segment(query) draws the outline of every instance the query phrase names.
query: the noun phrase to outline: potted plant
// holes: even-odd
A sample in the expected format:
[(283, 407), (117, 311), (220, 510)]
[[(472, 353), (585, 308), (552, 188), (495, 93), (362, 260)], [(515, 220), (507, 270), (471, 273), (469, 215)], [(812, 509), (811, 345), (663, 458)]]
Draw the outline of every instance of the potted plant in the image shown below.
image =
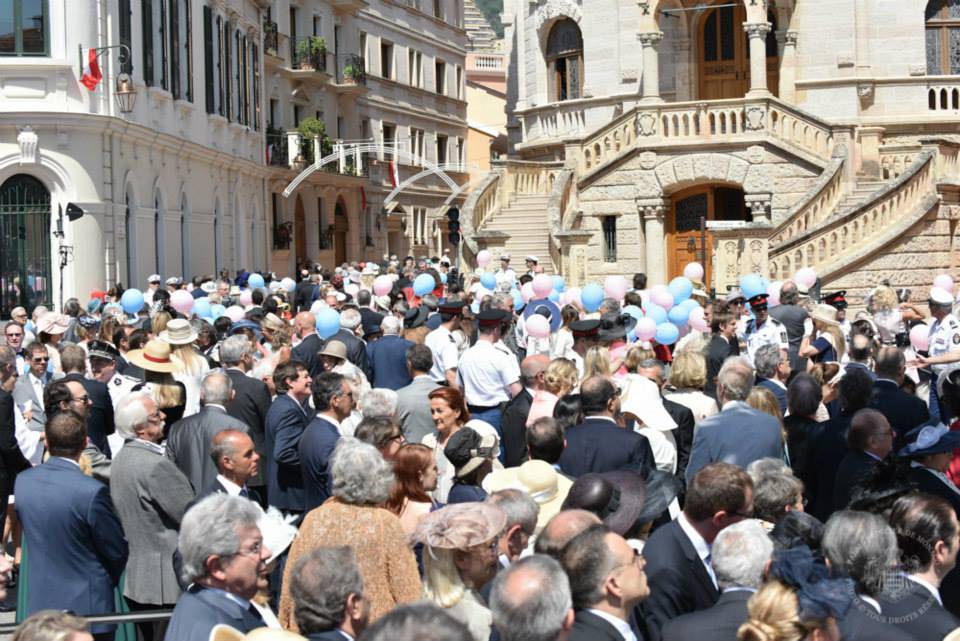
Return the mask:
[(324, 39), (316, 36), (309, 36), (298, 43), (296, 52), (299, 68), (303, 70), (311, 70), (315, 69), (324, 70), (326, 65), (325, 64), (326, 48)]
[(345, 82), (349, 84), (357, 84), (362, 76), (362, 68), (357, 63), (350, 63), (344, 67), (343, 74)]
[(303, 155), (308, 163), (314, 162), (313, 141), (314, 138), (319, 138), (320, 142), (321, 154), (326, 155), (332, 151), (332, 146), (329, 138), (326, 133), (324, 121), (312, 116), (302, 119), (298, 126), (298, 130), (303, 138)]

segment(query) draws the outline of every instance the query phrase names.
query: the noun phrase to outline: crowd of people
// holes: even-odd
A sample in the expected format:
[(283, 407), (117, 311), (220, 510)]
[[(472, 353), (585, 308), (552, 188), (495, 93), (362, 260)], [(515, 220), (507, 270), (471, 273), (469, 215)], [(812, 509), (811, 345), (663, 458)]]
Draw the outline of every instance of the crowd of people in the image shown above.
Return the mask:
[[(823, 293), (792, 280), (777, 284), (776, 292), (691, 290), (698, 321), (645, 340), (637, 322), (656, 307), (642, 273), (620, 294), (586, 306), (577, 296), (517, 296), (543, 272), (534, 255), (516, 272), (505, 254), (497, 271), (461, 276), (447, 258), (397, 260), (301, 269), (296, 280), (244, 272), (184, 280), (151, 275), (144, 291), (116, 288), (65, 301), (61, 310), (15, 308), (3, 322), (0, 350), (0, 492), (5, 591), (17, 590), (17, 641), (67, 639), (170, 641), (304, 639), (335, 641), (799, 641), (960, 639), (960, 364), (960, 322), (953, 315), (953, 284), (940, 279), (922, 306), (885, 284), (878, 285), (850, 319), (844, 292)], [(130, 612), (134, 625), (103, 618)]]

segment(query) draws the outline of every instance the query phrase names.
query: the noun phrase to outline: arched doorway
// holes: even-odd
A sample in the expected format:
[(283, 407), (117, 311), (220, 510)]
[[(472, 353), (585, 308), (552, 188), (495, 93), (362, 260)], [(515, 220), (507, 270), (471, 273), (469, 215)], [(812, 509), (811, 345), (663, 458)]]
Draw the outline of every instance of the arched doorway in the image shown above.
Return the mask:
[(671, 213), (666, 223), (667, 263), (668, 279), (682, 275), (684, 267), (691, 262), (700, 262), (705, 269), (704, 284), (708, 287), (711, 282), (712, 244), (712, 234), (701, 227), (701, 221), (704, 225), (708, 221), (750, 221), (751, 217), (746, 207), (743, 190), (737, 186), (723, 185), (698, 185), (679, 192), (671, 196)]
[[(706, 12), (699, 28), (699, 97), (704, 100), (743, 98), (750, 89), (749, 39), (743, 27), (746, 17), (745, 7), (739, 2), (734, 6), (721, 6)], [(777, 26), (775, 13), (772, 8), (768, 12), (768, 21), (773, 25), (766, 38), (767, 74), (767, 86), (774, 95), (778, 94), (779, 80), (779, 63), (778, 48), (775, 34)]]
[(346, 256), (347, 234), (349, 230), (349, 222), (347, 214), (347, 209), (342, 199), (338, 198), (335, 208), (334, 233), (334, 252), (336, 265), (340, 265), (346, 262)]
[(295, 265), (300, 266), (307, 260), (305, 222), (305, 216), (302, 198), (298, 195), (295, 203), (294, 216)]
[(547, 38), (546, 54), (549, 82), (549, 101), (561, 101), (581, 98), (584, 79), (583, 48), (582, 34), (576, 22), (568, 18), (559, 19), (552, 27)]
[(19, 173), (5, 181), (0, 188), (0, 288), (0, 318), (9, 318), (10, 311), (16, 306), (24, 306), (30, 314), (36, 305), (50, 305), (52, 300), (51, 243), (50, 223), (51, 219), (51, 202), (50, 193), (42, 183), (32, 176)]

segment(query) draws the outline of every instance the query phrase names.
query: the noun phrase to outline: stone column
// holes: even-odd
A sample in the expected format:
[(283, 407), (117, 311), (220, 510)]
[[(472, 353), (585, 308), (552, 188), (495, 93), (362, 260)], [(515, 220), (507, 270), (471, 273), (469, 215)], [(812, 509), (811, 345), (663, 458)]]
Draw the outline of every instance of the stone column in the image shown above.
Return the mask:
[(643, 231), (646, 243), (646, 272), (649, 283), (666, 283), (666, 277), (664, 222), (665, 205), (662, 201), (658, 204), (645, 204), (640, 207), (644, 222), (644, 227)]
[(866, 176), (875, 179), (879, 179), (882, 175), (880, 157), (880, 149), (885, 129), (882, 127), (863, 127), (859, 129), (860, 143), (859, 147), (860, 151), (860, 175)]
[(659, 60), (658, 47), (663, 37), (663, 33), (659, 31), (639, 33), (638, 38), (643, 46), (643, 69), (641, 103), (651, 104), (664, 102), (660, 96), (659, 77)]
[(771, 95), (767, 86), (766, 53), (766, 37), (773, 26), (768, 22), (750, 23), (744, 22), (743, 26), (749, 37), (749, 48), (751, 81), (748, 96), (753, 97), (765, 97)]
[[(779, 82), (779, 98), (786, 102), (791, 103), (795, 101), (796, 91), (795, 83), (796, 81), (796, 46), (799, 33), (796, 31), (785, 31), (782, 36), (781, 56)], [(780, 39), (780, 32), (778, 32), (778, 39)]]
[(753, 223), (757, 223), (769, 225), (771, 222), (770, 208), (772, 200), (772, 194), (747, 194), (745, 197), (746, 206), (751, 212)]
[(674, 47), (675, 83), (676, 101), (688, 101), (693, 99), (693, 95), (691, 83), (691, 62), (690, 58), (691, 46), (691, 41), (688, 37), (675, 40)]

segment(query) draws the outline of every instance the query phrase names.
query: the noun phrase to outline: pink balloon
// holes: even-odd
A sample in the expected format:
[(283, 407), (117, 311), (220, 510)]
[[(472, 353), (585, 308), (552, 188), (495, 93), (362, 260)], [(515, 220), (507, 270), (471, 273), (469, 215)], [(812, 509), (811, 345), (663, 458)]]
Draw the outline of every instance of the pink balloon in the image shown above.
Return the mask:
[(933, 282), (933, 286), (941, 288), (952, 294), (954, 292), (955, 284), (952, 278), (949, 274), (941, 274), (936, 276)]
[(621, 275), (611, 275), (606, 278), (604, 284), (604, 294), (608, 297), (613, 298), (619, 301), (623, 299), (628, 289), (628, 284), (625, 277)]
[(800, 286), (807, 289), (811, 288), (816, 283), (817, 277), (815, 272), (812, 268), (806, 267), (797, 271), (794, 278), (795, 282)]
[(683, 274), (685, 277), (693, 281), (701, 281), (704, 275), (704, 268), (699, 262), (693, 262), (688, 264), (684, 267)]
[(780, 304), (780, 293), (782, 286), (782, 281), (773, 281), (768, 287), (768, 307), (774, 307)]
[(577, 307), (581, 307), (580, 293), (581, 291), (579, 287), (572, 287), (574, 288), (569, 288), (560, 296), (564, 304), (569, 304)]
[(228, 307), (225, 311), (225, 315), (229, 318), (234, 322), (244, 319), (244, 311), (242, 307), (235, 305)]
[(650, 291), (650, 300), (668, 311), (674, 304), (674, 298), (665, 285), (655, 285)]
[(911, 328), (909, 335), (911, 346), (917, 351), (927, 351), (929, 347), (929, 329), (927, 325), (923, 324), (917, 324)]
[(553, 282), (551, 276), (544, 274), (537, 274), (532, 281), (532, 289), (537, 298), (547, 298), (553, 289)]
[(193, 308), (195, 300), (190, 292), (183, 290), (177, 290), (171, 294), (170, 302), (172, 307), (181, 314), (188, 317)]
[(528, 282), (520, 287), (521, 294), (525, 303), (529, 302), (534, 296), (533, 286), (532, 282)]
[(389, 275), (381, 275), (374, 280), (373, 289), (375, 295), (380, 296), (388, 295), (391, 291), (393, 286), (393, 281)]
[(345, 293), (349, 294), (355, 298), (359, 292), (359, 285), (353, 283), (349, 283), (344, 288)]
[(252, 292), (249, 290), (245, 290), (240, 293), (239, 299), (240, 305), (245, 307), (251, 305), (252, 305)]
[(706, 321), (704, 317), (704, 309), (701, 307), (697, 307), (691, 311), (688, 317), (688, 323), (695, 331), (705, 332), (711, 330), (710, 326)]
[(482, 268), (484, 268), (491, 262), (492, 258), (491, 253), (487, 250), (481, 250), (476, 257), (477, 265)]
[(525, 328), (528, 334), (533, 337), (539, 339), (547, 338), (550, 334), (550, 323), (545, 317), (539, 314), (533, 314), (525, 320)]
[(643, 341), (652, 340), (656, 333), (656, 322), (651, 317), (644, 317), (639, 319), (634, 330), (638, 340)]

